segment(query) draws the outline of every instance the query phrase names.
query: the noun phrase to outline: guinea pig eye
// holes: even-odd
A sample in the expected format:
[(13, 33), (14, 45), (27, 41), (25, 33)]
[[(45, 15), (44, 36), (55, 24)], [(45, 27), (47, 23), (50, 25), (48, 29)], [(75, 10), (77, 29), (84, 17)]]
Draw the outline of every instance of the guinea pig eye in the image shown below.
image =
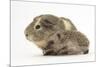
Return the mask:
[(36, 27), (36, 29), (40, 29), (40, 25), (36, 25), (35, 29)]

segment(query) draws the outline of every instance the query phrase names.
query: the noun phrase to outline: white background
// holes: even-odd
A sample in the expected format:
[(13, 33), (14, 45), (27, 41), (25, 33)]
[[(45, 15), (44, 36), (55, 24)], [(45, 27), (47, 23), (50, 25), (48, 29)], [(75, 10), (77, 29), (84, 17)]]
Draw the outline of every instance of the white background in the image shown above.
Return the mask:
[[(1, 43), (0, 48), (0, 54), (1, 52), (0, 57), (0, 67), (7, 67), (9, 63), (9, 2), (6, 0), (6, 3), (5, 0), (2, 0), (2, 2), (0, 2), (0, 9), (1, 7), (0, 14), (0, 19), (1, 17), (0, 22), (1, 20), (0, 24), (1, 22), (0, 27), (1, 32), (0, 35), (0, 40), (1, 38), (0, 45)], [(64, 64), (56, 65), (52, 65), (48, 66), (50, 65), (45, 65), (46, 67), (50, 67), (50, 66), (54, 67), (58, 66), (56, 67), (67, 66), (73, 67), (78, 66), (76, 67), (84, 66), (82, 67), (87, 66), (88, 66), (91, 67), (89, 66), (93, 67), (91, 66), (95, 67), (93, 66), (98, 67), (100, 61), (99, 58), (100, 60), (99, 56), (100, 58), (99, 50), (100, 52), (99, 47), (100, 47), (99, 44), (99, 38), (100, 36), (98, 34), (100, 34), (99, 29), (100, 26), (99, 25), (100, 20), (99, 19), (100, 15), (99, 11), (100, 13), (99, 7), (100, 9), (99, 5), (99, 1), (95, 0), (66, 0), (68, 1), (64, 0), (65, 1), (56, 0), (54, 1), (63, 2), (75, 3), (79, 3), (83, 4), (81, 3), (86, 4), (93, 4), (97, 5), (97, 28), (96, 26), (97, 30), (97, 35), (98, 35), (97, 38), (97, 62), (91, 63), (84, 63), (70, 64)], [(49, 0), (52, 2), (53, 2), (53, 0)]]
[[(11, 64), (12, 66), (27, 65), (32, 65), (43, 64), (60, 63), (78, 62), (94, 61), (95, 60), (95, 56), (94, 51), (95, 45), (94, 38), (95, 40), (94, 31), (95, 33), (94, 28), (95, 22), (94, 24), (95, 19), (94, 21), (95, 13), (94, 15), (95, 11), (94, 13), (95, 9), (94, 6), (75, 5), (56, 4), (44, 3), (27, 2), (13, 1), (11, 3)], [(80, 31), (84, 33), (88, 38), (90, 42), (90, 45), (89, 54), (85, 55), (71, 56), (42, 56), (42, 52), (39, 48), (38, 49), (36, 45), (31, 43), (26, 40), (24, 33), (24, 31), (28, 24), (32, 21), (35, 16), (41, 15), (42, 14), (51, 14), (61, 17), (65, 17), (70, 18), (78, 29)]]

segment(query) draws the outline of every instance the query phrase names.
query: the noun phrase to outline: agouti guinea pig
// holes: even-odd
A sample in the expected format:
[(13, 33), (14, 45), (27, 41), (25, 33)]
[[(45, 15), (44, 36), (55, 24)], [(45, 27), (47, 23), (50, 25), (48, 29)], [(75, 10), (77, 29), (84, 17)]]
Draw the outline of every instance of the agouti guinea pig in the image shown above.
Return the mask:
[(34, 19), (27, 27), (24, 32), (26, 37), (29, 41), (35, 42), (38, 47), (40, 48), (44, 48), (45, 47), (44, 42), (45, 44), (45, 40), (47, 40), (49, 36), (56, 32), (56, 31), (63, 30), (77, 30), (73, 23), (68, 19), (66, 19), (62, 17), (57, 17), (53, 15), (47, 14), (43, 15), (41, 15), (34, 18)]
[[(42, 15), (35, 17), (33, 21), (32, 20), (32, 24), (31, 22), (27, 27), (24, 32), (27, 39), (28, 40), (35, 43), (37, 46), (43, 50), (44, 55), (54, 55), (52, 53), (50, 54), (46, 54), (46, 50), (44, 50), (48, 48), (46, 48), (47, 46), (47, 41), (49, 41), (50, 37), (54, 36), (54, 40), (56, 37), (53, 35), (59, 31), (61, 32), (62, 31), (77, 31), (76, 27), (75, 26), (69, 19), (62, 17), (58, 17), (53, 15), (47, 14), (44, 15)], [(63, 44), (60, 44), (57, 46), (57, 44), (55, 44), (55, 48), (56, 47), (59, 47), (59, 45), (63, 47), (65, 47), (61, 45)], [(79, 36), (81, 36), (82, 34), (83, 38), (82, 36), (83, 40), (84, 40), (85, 35), (84, 37), (83, 34), (80, 33)], [(70, 43), (74, 45), (74, 43), (74, 42), (72, 42)], [(73, 34), (77, 32), (75, 32), (71, 35), (75, 35)], [(75, 43), (80, 43), (78, 42), (74, 41), (76, 42)], [(55, 55), (59, 55), (61, 54), (57, 54)], [(57, 43), (59, 41), (58, 39)], [(88, 41), (87, 38), (86, 40)], [(80, 44), (76, 44), (78, 45)], [(69, 47), (71, 47), (70, 45)], [(70, 54), (69, 52), (68, 54)], [(73, 54), (75, 54), (74, 52)]]

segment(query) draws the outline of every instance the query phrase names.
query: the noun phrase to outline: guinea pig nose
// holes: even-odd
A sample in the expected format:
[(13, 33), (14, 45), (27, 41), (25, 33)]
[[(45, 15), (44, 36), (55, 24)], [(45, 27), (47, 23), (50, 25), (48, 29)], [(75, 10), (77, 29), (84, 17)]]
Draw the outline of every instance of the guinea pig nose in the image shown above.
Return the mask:
[(25, 35), (28, 36), (28, 34)]

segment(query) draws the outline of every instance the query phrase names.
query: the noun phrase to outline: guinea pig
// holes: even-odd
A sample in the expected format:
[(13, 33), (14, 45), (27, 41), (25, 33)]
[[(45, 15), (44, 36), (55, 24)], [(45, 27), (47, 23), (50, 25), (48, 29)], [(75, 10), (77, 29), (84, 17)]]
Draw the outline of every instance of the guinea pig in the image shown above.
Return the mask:
[(46, 40), (52, 35), (58, 31), (63, 30), (77, 30), (74, 24), (68, 19), (62, 17), (58, 17), (53, 15), (47, 14), (44, 15), (36, 16), (33, 20), (27, 27), (24, 32), (27, 39), (28, 40), (35, 43), (39, 48), (44, 49), (46, 46)]
[(71, 31), (67, 30), (69, 31), (59, 31), (57, 32), (53, 35), (48, 38), (50, 39), (47, 39), (46, 48), (45, 46), (44, 52), (43, 50), (44, 55), (74, 55), (83, 54), (87, 54), (89, 51), (88, 47), (89, 49), (89, 41), (86, 36), (82, 33), (78, 31)]

